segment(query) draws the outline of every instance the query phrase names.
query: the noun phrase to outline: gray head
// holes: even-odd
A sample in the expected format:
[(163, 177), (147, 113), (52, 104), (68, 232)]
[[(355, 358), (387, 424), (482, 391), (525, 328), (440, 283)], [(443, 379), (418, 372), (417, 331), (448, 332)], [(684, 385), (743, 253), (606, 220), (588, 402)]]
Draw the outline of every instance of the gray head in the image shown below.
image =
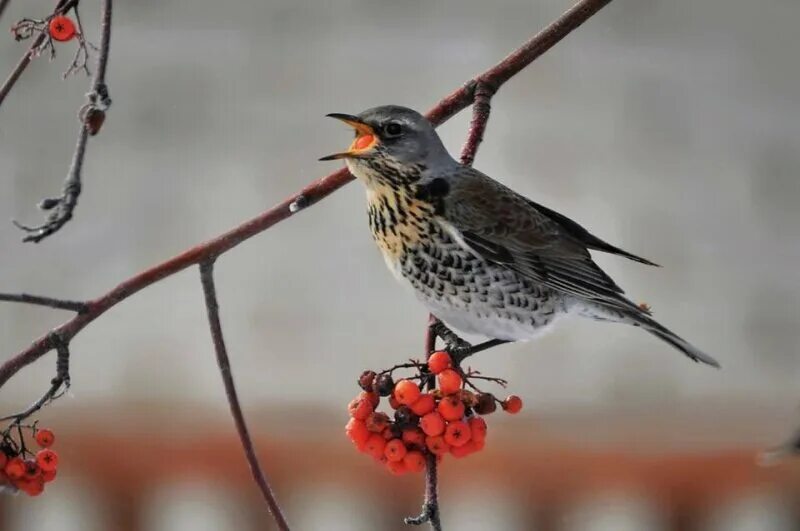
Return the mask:
[(355, 129), (356, 138), (347, 151), (324, 157), (319, 160), (345, 159), (352, 170), (361, 167), (371, 167), (376, 169), (381, 166), (430, 168), (453, 163), (453, 159), (449, 155), (432, 125), (423, 115), (409, 108), (393, 105), (387, 105), (369, 109), (357, 115), (351, 115), (334, 113), (326, 115), (343, 121)]

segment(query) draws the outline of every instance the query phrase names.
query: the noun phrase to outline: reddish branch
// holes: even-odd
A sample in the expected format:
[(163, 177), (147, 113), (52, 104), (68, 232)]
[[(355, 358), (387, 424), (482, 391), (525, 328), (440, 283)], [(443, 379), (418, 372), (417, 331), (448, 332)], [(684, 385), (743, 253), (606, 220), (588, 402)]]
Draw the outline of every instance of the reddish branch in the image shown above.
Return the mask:
[[(64, 346), (85, 327), (113, 307), (139, 291), (163, 279), (194, 265), (203, 265), (210, 278), (210, 265), (217, 257), (243, 242), (321, 200), (351, 181), (353, 177), (344, 169), (310, 183), (297, 193), (254, 218), (220, 236), (190, 249), (166, 261), (131, 277), (100, 297), (86, 302), (77, 315), (8, 360), (0, 368), (0, 388), (21, 369), (56, 348), (51, 338), (58, 337)], [(464, 147), (463, 160), (468, 163), (472, 162), (483, 135), (488, 117), (490, 98), (503, 84), (612, 0), (581, 0), (574, 7), (495, 66), (472, 80), (440, 101), (427, 115), (435, 125), (439, 125), (474, 102), (476, 103), (469, 137)], [(223, 366), (224, 345), (221, 341), (221, 329), (214, 330), (219, 324), (215, 308), (216, 298), (211, 299), (214, 305), (209, 305), (209, 287), (213, 295), (213, 283), (205, 285), (211, 326), (231, 406), (254, 475), (268, 500), (266, 480), (262, 484), (259, 480), (263, 475), (256, 460), (235, 393), (231, 394), (234, 382), (225, 374), (227, 363)], [(428, 498), (435, 498), (435, 459), (430, 468)], [(107, 24), (101, 54), (107, 57), (107, 33), (111, 25)], [(104, 25), (110, 21), (110, 0), (105, 0), (106, 12)], [(28, 303), (19, 296), (4, 296), (5, 300)], [(101, 82), (105, 67), (104, 62), (95, 75)], [(428, 352), (432, 349), (433, 336), (429, 335), (426, 345)], [(280, 512), (270, 504), (280, 525)], [(45, 304), (54, 307), (64, 307), (56, 304)]]

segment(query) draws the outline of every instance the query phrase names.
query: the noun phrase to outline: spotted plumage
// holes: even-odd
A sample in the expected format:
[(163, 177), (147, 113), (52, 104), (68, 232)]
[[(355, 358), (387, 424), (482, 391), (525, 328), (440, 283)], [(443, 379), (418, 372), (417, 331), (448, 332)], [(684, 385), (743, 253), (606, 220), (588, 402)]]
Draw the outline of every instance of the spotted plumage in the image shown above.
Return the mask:
[(509, 341), (532, 339), (561, 316), (572, 314), (597, 320), (625, 323), (641, 327), (695, 360), (718, 366), (717, 362), (654, 320), (648, 310), (626, 299), (621, 288), (593, 262), (589, 250), (608, 252), (649, 265), (655, 264), (602, 241), (568, 218), (526, 198), (471, 167), (464, 166), (450, 156), (430, 123), (415, 111), (394, 105), (371, 109), (356, 116), (331, 114), (356, 128), (356, 140), (350, 150), (324, 159), (344, 158), (350, 171), (366, 185), (369, 226), (388, 267), (404, 285), (410, 287), (433, 314), (457, 330)]

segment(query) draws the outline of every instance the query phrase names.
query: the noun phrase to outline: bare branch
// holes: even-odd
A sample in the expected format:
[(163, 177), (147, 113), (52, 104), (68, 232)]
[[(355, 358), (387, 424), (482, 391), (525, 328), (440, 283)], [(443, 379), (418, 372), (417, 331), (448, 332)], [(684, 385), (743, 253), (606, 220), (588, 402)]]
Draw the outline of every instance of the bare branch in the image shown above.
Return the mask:
[(0, 301), (21, 303), (49, 307), (49, 308), (73, 311), (80, 313), (86, 311), (88, 307), (85, 302), (59, 299), (48, 297), (32, 295), (23, 293), (19, 294), (0, 293)]
[(0, 19), (3, 15), (5, 10), (10, 3), (10, 0), (0, 0)]
[(289, 527), (265, 475), (261, 467), (241, 409), (223, 336), (219, 314), (219, 309), (213, 275), (214, 259), (200, 263), (200, 272), (210, 329), (219, 366), (231, 411), (252, 475), (260, 490), (279, 529), (288, 531)]

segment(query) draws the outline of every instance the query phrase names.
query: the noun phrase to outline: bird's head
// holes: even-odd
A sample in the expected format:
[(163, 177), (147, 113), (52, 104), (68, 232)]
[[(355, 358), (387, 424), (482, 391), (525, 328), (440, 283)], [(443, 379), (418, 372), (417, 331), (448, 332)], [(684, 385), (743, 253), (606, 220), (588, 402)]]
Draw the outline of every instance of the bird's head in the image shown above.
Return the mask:
[(454, 163), (431, 124), (425, 117), (412, 109), (391, 105), (369, 109), (357, 115), (333, 113), (326, 116), (341, 120), (355, 130), (355, 138), (348, 150), (323, 157), (319, 160), (344, 159), (348, 167), (354, 175), (361, 178), (404, 179), (418, 180), (420, 172)]

